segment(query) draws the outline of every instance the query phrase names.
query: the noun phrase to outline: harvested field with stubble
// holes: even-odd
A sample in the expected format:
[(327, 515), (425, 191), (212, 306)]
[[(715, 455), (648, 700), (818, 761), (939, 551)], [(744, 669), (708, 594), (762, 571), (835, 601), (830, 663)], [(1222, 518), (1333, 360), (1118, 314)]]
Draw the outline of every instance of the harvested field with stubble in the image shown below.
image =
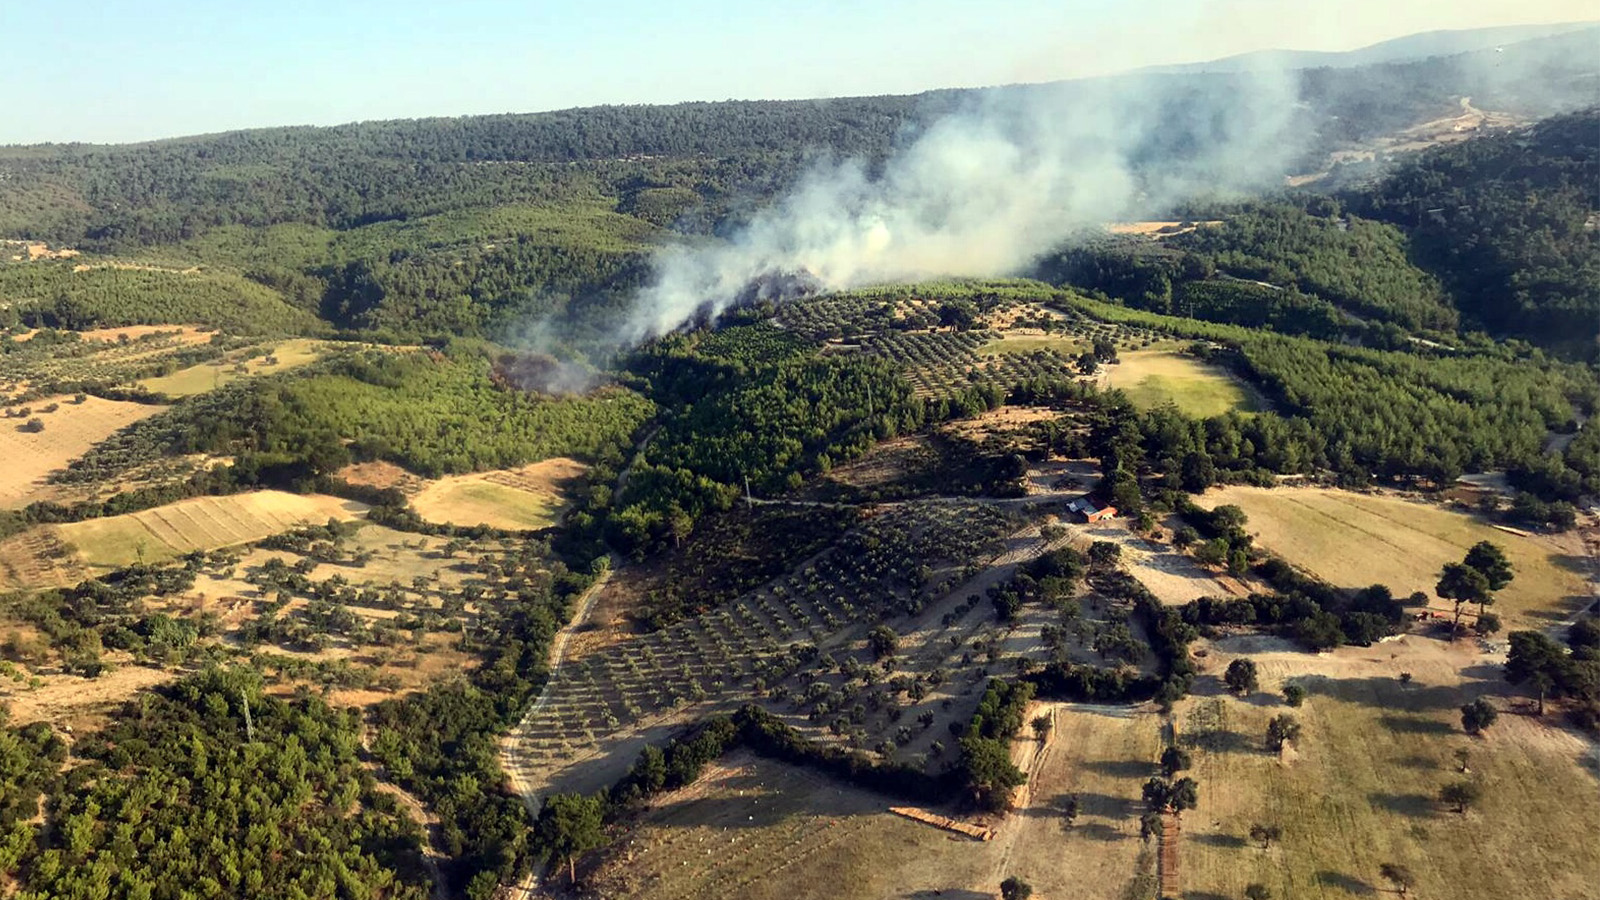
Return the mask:
[(165, 561), (189, 553), (249, 543), (305, 524), (323, 524), (330, 518), (350, 521), (366, 510), (364, 504), (322, 495), (297, 495), (276, 490), (217, 497), (200, 497), (129, 514), (55, 526), (63, 541), (75, 548), (82, 563), (92, 569), (112, 569), (140, 561), (151, 562)]
[(0, 592), (70, 585), (88, 577), (72, 548), (63, 542), (56, 526), (39, 526), (18, 534), (0, 539)]
[[(1589, 561), (1577, 534), (1524, 537), (1498, 530), (1471, 515), (1389, 495), (1357, 493), (1323, 488), (1263, 488), (1231, 486), (1208, 491), (1200, 501), (1205, 505), (1237, 504), (1249, 516), (1246, 531), (1256, 536), (1260, 545), (1300, 568), (1341, 587), (1362, 587), (1375, 583), (1387, 584), (1398, 597), (1420, 590), (1432, 597), (1439, 572), (1445, 562), (1458, 561), (1473, 544), (1487, 539), (1503, 547), (1515, 570), (1515, 581), (1498, 595), (1492, 610), (1506, 620), (1508, 629), (1539, 627), (1564, 620), (1593, 599), (1587, 579)], [(1450, 604), (1435, 598), (1432, 605), (1443, 611)]]
[(554, 525), (569, 502), (565, 492), (582, 476), (587, 467), (578, 461), (566, 458), (555, 458), (516, 468), (440, 478), (427, 482), (413, 498), (413, 506), (425, 520), (461, 526), (485, 525), (508, 530), (534, 530)]
[[(26, 404), (32, 412), (26, 417), (0, 419), (0, 469), (0, 509), (16, 509), (36, 501), (57, 498), (57, 488), (45, 482), (51, 472), (66, 468), (67, 464), (122, 428), (162, 411), (164, 406), (108, 400), (88, 395), (81, 403), (68, 396), (54, 396)], [(44, 430), (37, 432), (26, 431), (22, 427), (33, 417), (43, 422)], [(51, 412), (43, 411), (53, 405), (57, 408)]]

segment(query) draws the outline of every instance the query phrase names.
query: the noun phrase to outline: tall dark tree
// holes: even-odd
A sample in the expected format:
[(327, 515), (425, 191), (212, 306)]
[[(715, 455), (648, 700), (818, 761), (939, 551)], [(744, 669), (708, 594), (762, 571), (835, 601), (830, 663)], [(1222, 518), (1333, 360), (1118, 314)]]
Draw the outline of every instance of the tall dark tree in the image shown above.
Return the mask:
[(1462, 563), (1447, 563), (1443, 567), (1435, 589), (1438, 596), (1454, 603), (1454, 610), (1451, 635), (1453, 639), (1459, 629), (1459, 624), (1465, 604), (1472, 603), (1486, 604), (1491, 602), (1489, 583), (1482, 571)]
[(1275, 752), (1279, 751), (1287, 744), (1292, 744), (1298, 740), (1301, 732), (1301, 727), (1297, 720), (1290, 714), (1285, 713), (1273, 717), (1269, 722), (1266, 735), (1267, 750)]
[(560, 865), (565, 864), (569, 870), (569, 880), (575, 881), (575, 866), (578, 856), (603, 844), (604, 805), (601, 797), (576, 794), (556, 794), (547, 798), (534, 827), (536, 839), (551, 864)]
[(1256, 690), (1259, 685), (1257, 664), (1252, 660), (1241, 658), (1232, 661), (1227, 668), (1224, 677), (1224, 681), (1232, 692), (1239, 695), (1246, 695)]
[(1543, 634), (1531, 631), (1520, 631), (1509, 634), (1509, 651), (1505, 669), (1507, 681), (1515, 685), (1529, 685), (1538, 694), (1538, 715), (1544, 715), (1546, 697), (1565, 683), (1573, 666), (1564, 648)]
[(1485, 699), (1480, 697), (1460, 708), (1463, 729), (1469, 734), (1478, 735), (1494, 723), (1498, 716), (1498, 711)]
[(1161, 771), (1166, 778), (1171, 779), (1180, 771), (1189, 768), (1192, 763), (1191, 755), (1185, 750), (1172, 744), (1164, 749), (1160, 758)]

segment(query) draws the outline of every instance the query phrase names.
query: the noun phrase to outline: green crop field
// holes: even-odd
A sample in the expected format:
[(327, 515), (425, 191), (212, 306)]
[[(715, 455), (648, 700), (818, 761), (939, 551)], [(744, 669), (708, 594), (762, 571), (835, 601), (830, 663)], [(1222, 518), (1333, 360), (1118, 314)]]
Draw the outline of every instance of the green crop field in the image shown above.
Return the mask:
[(1265, 404), (1255, 392), (1219, 368), (1169, 350), (1138, 350), (1120, 354), (1120, 362), (1107, 367), (1107, 385), (1123, 390), (1135, 404), (1147, 409), (1172, 402), (1183, 412), (1196, 417), (1221, 415), (1231, 411), (1259, 411)]

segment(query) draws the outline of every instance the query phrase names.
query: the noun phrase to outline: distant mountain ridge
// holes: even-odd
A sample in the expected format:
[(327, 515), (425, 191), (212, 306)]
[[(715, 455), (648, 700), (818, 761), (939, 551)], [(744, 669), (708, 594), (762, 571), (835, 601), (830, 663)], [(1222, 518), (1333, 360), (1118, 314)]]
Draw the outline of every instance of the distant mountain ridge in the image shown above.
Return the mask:
[(1359, 66), (1416, 61), (1436, 57), (1494, 49), (1508, 45), (1586, 32), (1595, 45), (1596, 54), (1600, 56), (1600, 21), (1555, 24), (1507, 26), (1473, 29), (1431, 31), (1395, 38), (1350, 51), (1309, 51), (1280, 49), (1260, 50), (1209, 61), (1146, 67), (1134, 71), (1139, 74), (1216, 74), (1245, 72), (1257, 69), (1355, 68)]

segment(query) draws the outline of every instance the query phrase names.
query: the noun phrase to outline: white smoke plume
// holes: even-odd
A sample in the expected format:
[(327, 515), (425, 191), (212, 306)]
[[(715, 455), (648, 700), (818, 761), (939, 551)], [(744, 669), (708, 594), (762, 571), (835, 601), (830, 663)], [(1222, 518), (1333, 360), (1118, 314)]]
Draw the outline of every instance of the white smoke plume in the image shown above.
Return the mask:
[(761, 212), (728, 241), (704, 247), (667, 249), (657, 259), (655, 280), (640, 296), (622, 337), (627, 344), (672, 330), (699, 315), (721, 313), (757, 278), (806, 272), (827, 289), (953, 276), (994, 276), (1014, 273), (1085, 226), (1111, 221), (1200, 195), (1280, 183), (1298, 144), (1296, 81), (1289, 73), (1259, 72), (1239, 76), (1119, 80), (1115, 85), (1059, 85), (986, 91), (967, 109), (934, 122), (873, 174), (865, 162), (854, 160), (816, 165), (787, 196)]

